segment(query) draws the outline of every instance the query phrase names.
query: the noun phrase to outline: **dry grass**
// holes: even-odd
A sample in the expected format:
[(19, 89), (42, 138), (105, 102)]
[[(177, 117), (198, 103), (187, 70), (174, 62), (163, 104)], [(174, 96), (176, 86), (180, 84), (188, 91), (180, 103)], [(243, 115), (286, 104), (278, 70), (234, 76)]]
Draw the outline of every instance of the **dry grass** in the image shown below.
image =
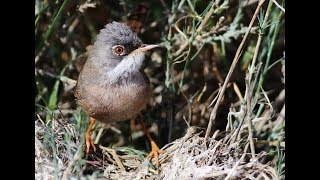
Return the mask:
[[(201, 179), (205, 178), (224, 179), (279, 179), (274, 168), (275, 161), (263, 162), (267, 154), (264, 152), (257, 153), (254, 158), (247, 151), (250, 143), (241, 139), (231, 143), (231, 139), (235, 131), (231, 131), (225, 135), (217, 131), (206, 142), (204, 137), (200, 137), (195, 127), (190, 127), (187, 131), (186, 135), (181, 138), (176, 140), (162, 148), (166, 152), (160, 156), (161, 167), (157, 170), (142, 156), (136, 154), (132, 154), (132, 150), (124, 148), (118, 148), (114, 149), (98, 146), (102, 149), (83, 163), (87, 164), (83, 167), (82, 172), (94, 168), (97, 174), (91, 175), (87, 175), (87, 178), (106, 179)], [(74, 140), (71, 144), (63, 144), (66, 132), (75, 131), (75, 127), (65, 122), (58, 123), (54, 123), (53, 131), (57, 150), (56, 158), (52, 157), (53, 152), (48, 152), (51, 148), (43, 148), (45, 126), (37, 120), (36, 125), (36, 179), (52, 179), (56, 171), (58, 179), (79, 178), (84, 176), (80, 174), (74, 174), (72, 169), (82, 160), (83, 152), (77, 134), (71, 134), (70, 138)], [(68, 150), (74, 152), (74, 157), (68, 155)], [(53, 159), (57, 159), (58, 163), (53, 162)]]
[(260, 152), (253, 158), (247, 151), (249, 146), (249, 142), (238, 141), (231, 144), (227, 143), (230, 139), (230, 134), (218, 140), (217, 139), (218, 131), (207, 141), (198, 134), (194, 134), (195, 130), (196, 129), (190, 128), (184, 137), (173, 142), (166, 150), (170, 152), (167, 156), (170, 156), (164, 160), (160, 175), (161, 179), (202, 179), (206, 178), (221, 179), (257, 179), (261, 178), (270, 179), (277, 179), (276, 173), (270, 161), (268, 164), (262, 163), (262, 159), (266, 156), (266, 153)]

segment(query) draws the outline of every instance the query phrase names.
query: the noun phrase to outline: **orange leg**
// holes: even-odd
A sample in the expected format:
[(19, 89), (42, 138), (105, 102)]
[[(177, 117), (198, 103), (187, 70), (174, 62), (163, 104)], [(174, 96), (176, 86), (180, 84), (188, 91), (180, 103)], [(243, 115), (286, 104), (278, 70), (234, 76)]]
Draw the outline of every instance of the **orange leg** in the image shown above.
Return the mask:
[(96, 150), (96, 147), (94, 145), (90, 136), (91, 131), (93, 126), (96, 121), (96, 119), (92, 118), (91, 117), (91, 122), (89, 127), (85, 135), (86, 151), (86, 155), (88, 156), (90, 149), (90, 147), (92, 147), (95, 153)]
[(159, 149), (159, 148), (151, 137), (142, 120), (141, 119), (140, 117), (139, 119), (141, 124), (145, 132), (147, 137), (151, 144), (151, 149), (152, 147), (151, 151), (147, 157), (147, 159), (151, 159), (154, 156), (156, 162), (156, 166), (159, 167), (160, 165), (159, 158), (159, 154), (162, 154), (166, 151)]

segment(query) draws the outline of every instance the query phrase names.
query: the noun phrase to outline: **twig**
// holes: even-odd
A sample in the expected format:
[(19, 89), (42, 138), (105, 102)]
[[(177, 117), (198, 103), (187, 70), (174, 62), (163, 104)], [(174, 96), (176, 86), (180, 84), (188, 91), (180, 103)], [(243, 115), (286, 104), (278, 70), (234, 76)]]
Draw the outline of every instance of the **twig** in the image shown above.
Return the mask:
[(196, 101), (199, 102), (200, 102), (201, 99), (204, 93), (206, 92), (207, 88), (207, 84), (206, 82), (201, 92), (198, 96)]
[[(175, 28), (183, 37), (187, 39), (187, 41), (172, 55), (175, 57), (179, 56), (188, 45), (189, 45), (188, 55), (187, 56), (182, 62), (187, 58), (190, 52), (190, 44), (194, 38), (195, 37), (199, 34), (207, 23), (208, 21), (214, 13), (217, 13), (222, 7), (222, 9), (225, 8), (226, 5), (227, 7), (228, 1), (224, 1), (222, 5), (218, 6), (220, 2), (220, 0), (217, 0), (216, 2), (212, 4), (212, 6), (209, 11), (202, 20), (200, 18), (201, 22), (201, 23), (197, 29), (195, 30), (193, 35), (188, 39), (184, 33), (177, 27), (177, 24), (179, 21), (188, 17), (192, 17), (196, 18), (198, 17), (197, 15), (193, 16), (188, 15), (181, 18), (175, 23)], [(223, 19), (219, 19), (219, 21), (217, 24), (221, 21), (222, 23)]]
[(118, 166), (122, 171), (125, 171), (125, 169), (117, 154), (116, 155), (115, 150), (105, 147), (104, 147), (100, 145), (99, 144), (99, 148), (105, 151), (106, 151), (111, 154)]
[[(271, 57), (272, 51), (273, 50), (277, 35), (278, 35), (280, 28), (280, 23), (276, 23), (274, 28), (272, 30), (270, 29), (271, 32), (269, 32), (270, 36), (271, 36), (269, 42), (270, 42), (268, 46), (267, 52), (267, 56), (264, 68), (262, 71), (262, 75), (259, 79), (258, 85), (257, 88), (258, 88), (254, 98), (254, 103), (252, 104), (256, 104), (257, 103), (260, 92), (260, 90), (264, 82), (268, 69)], [(272, 0), (270, 0), (266, 14), (267, 17), (268, 13), (267, 15), (268, 11), (270, 15), (270, 13), (272, 4)], [(280, 12), (276, 18), (275, 20), (279, 22), (283, 14), (281, 10)]]
[[(252, 119), (252, 121), (250, 122), (254, 123), (258, 123), (264, 121), (270, 120), (270, 117), (264, 116), (262, 117)], [(247, 128), (248, 125), (244, 125), (241, 127), (246, 128)], [(259, 134), (258, 132), (257, 134)]]
[(240, 102), (244, 101), (243, 100), (243, 98), (238, 86), (237, 85), (234, 81), (233, 84), (233, 88), (235, 92), (238, 97)]
[(177, 8), (179, 10), (181, 10), (183, 5), (184, 4), (186, 0), (181, 0)]
[(211, 104), (209, 104), (213, 97), (217, 98), (216, 97), (218, 96), (215, 96), (219, 91), (220, 88), (216, 89), (209, 97), (209, 98), (205, 101), (204, 106), (201, 111), (201, 116), (204, 116), (204, 114), (206, 110), (210, 105)]
[(210, 115), (210, 117), (207, 129), (205, 136), (205, 139), (207, 139), (211, 131), (213, 121), (215, 120), (218, 108), (223, 96), (226, 89), (227, 84), (229, 81), (235, 67), (240, 57), (244, 43), (246, 40), (251, 29), (259, 11), (259, 10), (264, 2), (266, 0), (261, 0), (258, 5), (252, 18), (246, 33), (245, 32), (244, 38), (243, 38), (241, 43), (238, 48), (232, 63), (229, 71), (226, 77), (222, 88), (219, 94), (218, 100), (217, 101)]
[(181, 17), (180, 19), (176, 21), (174, 26), (177, 32), (183, 36), (186, 41), (185, 42), (173, 55), (175, 57), (180, 55), (185, 48), (189, 45), (188, 53), (186, 57), (181, 61), (178, 62), (182, 62), (186, 60), (190, 53), (190, 49), (191, 49), (189, 38), (179, 29), (177, 24), (183, 19), (184, 19), (192, 16), (183, 16), (185, 17)]
[(251, 82), (253, 81), (250, 81), (251, 84), (251, 88), (252, 87), (254, 88), (250, 90), (253, 92), (255, 92), (258, 87), (256, 85), (258, 81), (262, 65), (262, 62), (261, 62), (257, 64), (257, 69), (256, 67), (257, 70), (255, 72), (255, 76), (252, 84)]
[(255, 157), (255, 150), (253, 138), (252, 118), (251, 101), (250, 84), (249, 78), (250, 79), (252, 79), (248, 76), (253, 74), (251, 73), (253, 72), (248, 72), (245, 78), (246, 91), (245, 98), (246, 96), (247, 110), (247, 119), (249, 135), (248, 137), (250, 144), (250, 146), (252, 157), (253, 160)]
[(250, 72), (249, 77), (249, 82), (251, 82), (251, 78), (254, 71), (255, 65), (259, 50), (260, 45), (262, 40), (262, 35), (263, 37), (262, 33), (259, 33), (258, 39), (257, 42), (254, 53), (252, 63), (250, 67), (249, 74)]
[[(217, 90), (218, 95), (216, 96), (215, 97), (212, 101), (207, 107), (207, 108), (211, 107), (216, 100), (217, 100), (218, 96), (221, 91), (221, 84), (219, 84), (219, 88), (217, 89), (218, 91)], [(216, 90), (215, 92), (212, 94), (215, 94)]]
[(101, 137), (102, 133), (104, 129), (104, 127), (100, 127), (100, 128), (94, 142), (96, 144), (98, 144)]
[(247, 144), (244, 149), (244, 150), (243, 154), (239, 160), (234, 166), (228, 174), (226, 178), (224, 179), (227, 180), (228, 180), (236, 170), (240, 163), (244, 160), (246, 153), (246, 152), (248, 148), (248, 144)]
[[(177, 140), (166, 145), (162, 148), (160, 149), (165, 150), (165, 153), (161, 155), (160, 154), (159, 160), (161, 164), (165, 162), (168, 158), (172, 157), (174, 153), (173, 154), (174, 150), (176, 154), (180, 149), (181, 149), (183, 145), (189, 138), (193, 137), (197, 130), (196, 131), (196, 127), (192, 126), (188, 128), (186, 133), (185, 136), (184, 136), (178, 140)], [(179, 150), (177, 150), (178, 148)]]
[[(246, 104), (245, 106), (242, 102), (241, 104), (240, 111), (237, 113), (239, 117), (240, 121), (239, 125), (232, 134), (229, 140), (229, 143), (232, 144), (236, 141), (239, 133), (242, 126), (247, 112), (246, 107), (247, 109)], [(245, 96), (244, 98), (246, 99), (246, 95), (247, 91), (246, 89)]]
[(285, 13), (285, 9), (280, 5), (278, 4), (276, 0), (272, 0), (275, 5)]
[[(259, 34), (257, 42), (254, 53), (252, 62), (249, 73), (253, 73), (253, 68), (254, 70), (256, 60), (258, 55), (260, 45), (262, 40), (263, 34), (263, 28), (262, 31), (259, 31)], [(264, 19), (261, 26), (262, 28), (266, 27), (267, 21), (269, 16), (271, 12), (272, 0), (270, 0), (268, 6), (268, 10), (265, 15)], [(251, 75), (249, 75), (249, 82), (251, 82)]]
[(196, 32), (200, 32), (207, 23), (208, 21), (211, 17), (219, 8), (217, 8), (220, 1), (221, 0), (217, 0), (216, 2), (212, 4), (212, 6), (209, 11), (206, 15), (197, 29)]

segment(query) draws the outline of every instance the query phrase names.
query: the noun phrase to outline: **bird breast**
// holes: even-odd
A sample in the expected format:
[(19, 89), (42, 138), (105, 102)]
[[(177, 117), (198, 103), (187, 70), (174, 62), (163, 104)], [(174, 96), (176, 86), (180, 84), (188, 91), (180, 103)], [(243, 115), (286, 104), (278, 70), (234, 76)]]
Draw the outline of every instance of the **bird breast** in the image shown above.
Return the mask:
[(150, 96), (151, 90), (148, 82), (146, 82), (142, 74), (139, 73), (134, 79), (124, 80), (119, 83), (106, 85), (100, 84), (93, 84), (85, 86), (81, 86), (79, 83), (77, 89), (78, 98), (78, 102), (83, 108), (89, 116), (101, 121), (107, 123), (125, 120), (131, 118), (136, 115), (145, 107)]

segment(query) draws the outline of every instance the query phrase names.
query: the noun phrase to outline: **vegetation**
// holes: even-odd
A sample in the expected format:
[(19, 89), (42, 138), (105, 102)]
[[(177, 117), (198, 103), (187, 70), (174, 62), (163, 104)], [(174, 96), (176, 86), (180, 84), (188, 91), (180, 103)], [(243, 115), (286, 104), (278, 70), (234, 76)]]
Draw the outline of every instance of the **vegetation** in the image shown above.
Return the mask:
[[(36, 179), (58, 179), (87, 177), (93, 179), (181, 179), (185, 178), (242, 179), (248, 178), (267, 179), (284, 179), (285, 137), (285, 69), (284, 29), (285, 0), (254, 0), (250, 1), (236, 0), (204, 0), (138, 1), (134, 0), (102, 1), (35, 0), (35, 77), (37, 89), (35, 101), (36, 110), (35, 129), (35, 141)], [(152, 84), (153, 94), (146, 109), (141, 114), (151, 134), (166, 153), (160, 156), (161, 167), (159, 169), (144, 159), (151, 148), (138, 121), (127, 121), (106, 125), (97, 122), (93, 129), (92, 137), (97, 145), (97, 152), (87, 157), (84, 154), (84, 136), (89, 124), (89, 118), (77, 104), (73, 94), (78, 74), (88, 55), (88, 47), (94, 43), (96, 34), (108, 23), (114, 21), (126, 22), (130, 16), (142, 4), (149, 9), (138, 36), (147, 44), (161, 44), (164, 48), (155, 50), (146, 55), (145, 70)]]

